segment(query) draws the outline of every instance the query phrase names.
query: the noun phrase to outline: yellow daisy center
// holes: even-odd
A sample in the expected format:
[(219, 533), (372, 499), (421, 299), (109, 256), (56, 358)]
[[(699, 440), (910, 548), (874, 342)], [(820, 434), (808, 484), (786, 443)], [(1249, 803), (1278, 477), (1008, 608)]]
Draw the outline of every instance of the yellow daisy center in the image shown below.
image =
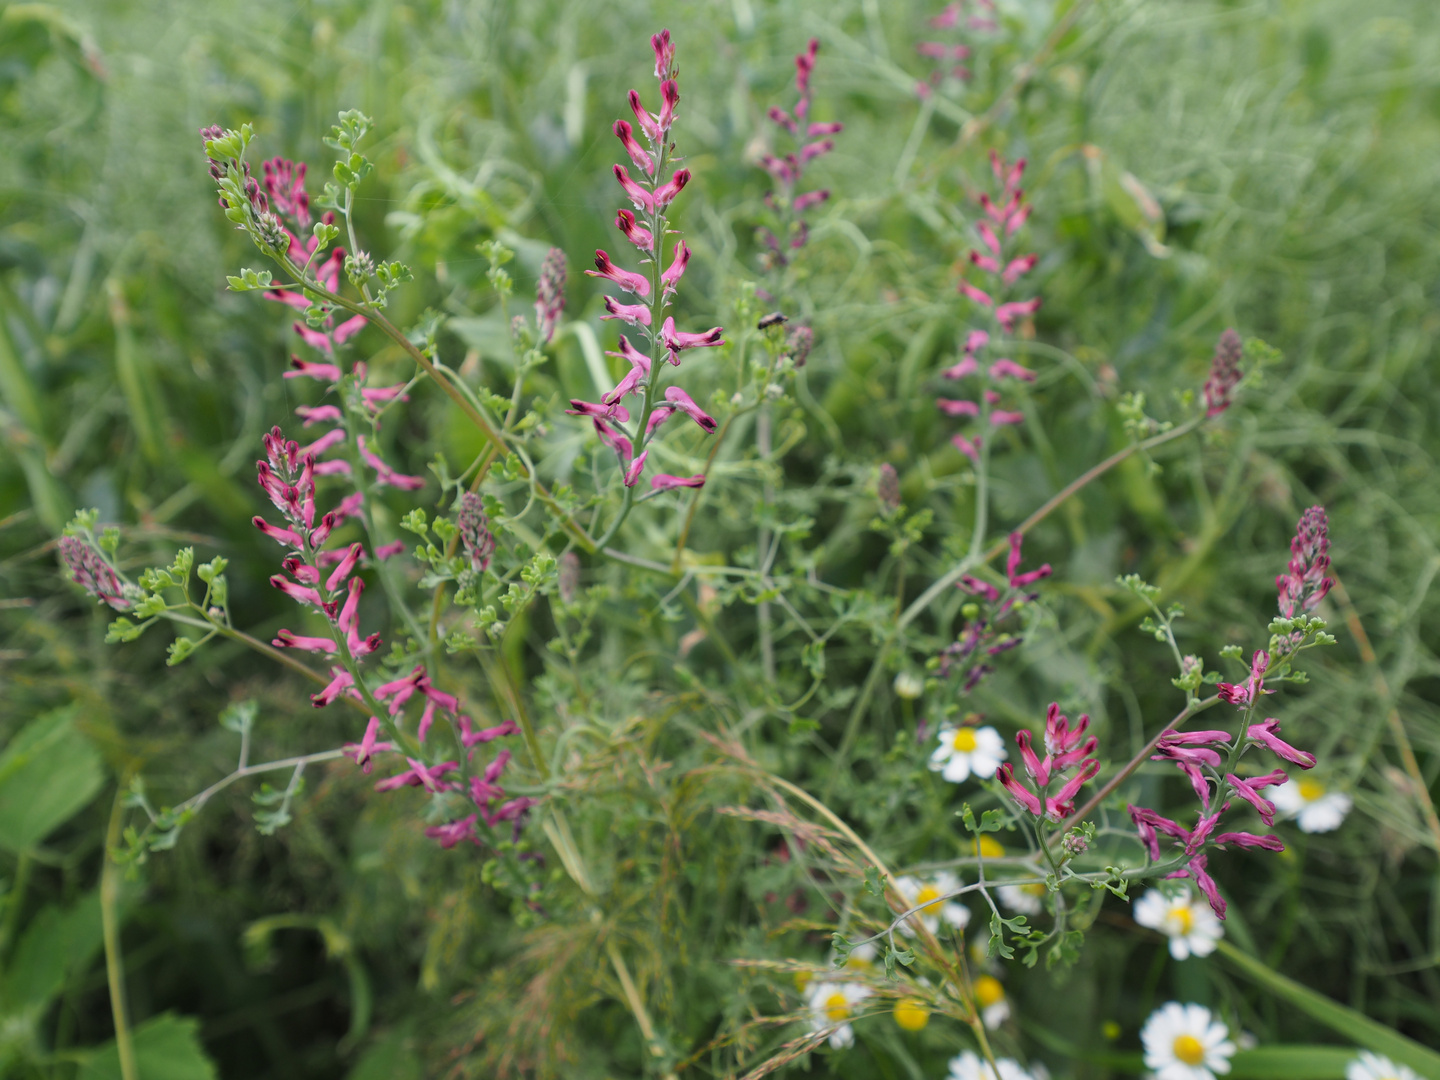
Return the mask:
[(941, 894), (937, 887), (933, 884), (927, 884), (920, 889), (915, 898), (914, 905), (919, 906), (924, 905), (925, 910), (932, 910), (939, 906), (937, 901)]
[(1042, 896), (1046, 895), (1046, 886), (1042, 883), (1031, 883), (1020, 887), (1024, 892), (1034, 896)]
[(977, 847), (979, 855), (987, 859), (1004, 857), (1005, 853), (1004, 846), (987, 834), (979, 838)]
[(893, 1015), (898, 1026), (907, 1031), (917, 1032), (923, 1029), (928, 1023), (929, 1011), (922, 1002), (914, 999), (903, 999), (896, 1004)]
[(1314, 780), (1306, 779), (1300, 781), (1298, 785), (1299, 794), (1306, 802), (1312, 802), (1322, 797), (1325, 793), (1325, 787)]
[(812, 973), (807, 971), (798, 971), (794, 973), (794, 982), (797, 989), (803, 994), (813, 979)]
[(1192, 931), (1194, 919), (1190, 906), (1171, 908), (1167, 917), (1169, 922), (1174, 926), (1177, 933), (1182, 936), (1188, 936)]
[(952, 746), (956, 752), (969, 753), (975, 751), (977, 744), (975, 732), (968, 728), (962, 728), (953, 733)]
[(1204, 1063), (1205, 1051), (1203, 1044), (1194, 1036), (1189, 1034), (1183, 1034), (1176, 1037), (1172, 1045), (1172, 1050), (1176, 1058), (1181, 1062), (1188, 1065), (1197, 1066)]
[(826, 998), (823, 1006), (823, 1010), (827, 1018), (832, 1021), (842, 1021), (850, 1018), (850, 1004), (844, 993), (836, 991)]
[(987, 974), (983, 974), (974, 979), (974, 990), (977, 1001), (982, 1008), (988, 1008), (1004, 1000), (1005, 996), (1003, 987), (999, 980)]

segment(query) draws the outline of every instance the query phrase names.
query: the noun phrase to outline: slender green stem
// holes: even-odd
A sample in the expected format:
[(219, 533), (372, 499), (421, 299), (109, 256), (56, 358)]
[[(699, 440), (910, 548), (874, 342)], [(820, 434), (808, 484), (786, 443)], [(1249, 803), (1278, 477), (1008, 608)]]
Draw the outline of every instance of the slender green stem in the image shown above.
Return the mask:
[(35, 862), (30, 852), (22, 851), (18, 856), (15, 874), (7, 899), (4, 921), (0, 926), (0, 971), (3, 971), (3, 962), (10, 943), (14, 938), (28, 889), (29, 879)]
[(124, 794), (128, 787), (128, 777), (122, 777), (116, 792), (108, 825), (100, 886), (100, 899), (107, 978), (119, 1062), (122, 1080), (140, 1080), (128, 1017), (123, 959), (121, 952), (119, 917), (117, 909), (119, 894), (119, 868), (113, 854), (120, 844), (124, 805)]

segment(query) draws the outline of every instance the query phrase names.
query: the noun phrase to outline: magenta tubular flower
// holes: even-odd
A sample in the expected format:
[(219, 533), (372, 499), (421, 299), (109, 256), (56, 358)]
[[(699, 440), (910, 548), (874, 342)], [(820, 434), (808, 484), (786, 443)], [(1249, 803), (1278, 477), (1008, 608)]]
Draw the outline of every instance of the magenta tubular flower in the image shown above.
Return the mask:
[(678, 409), (686, 413), (699, 426), (708, 434), (714, 433), (717, 427), (716, 421), (702, 410), (689, 396), (684, 390), (677, 386), (671, 386), (665, 390), (665, 399)]
[(1008, 331), (1013, 331), (1015, 322), (1018, 318), (1030, 315), (1037, 311), (1041, 305), (1041, 299), (1037, 297), (1026, 301), (1005, 303), (1000, 305), (996, 308), (995, 315), (997, 322)]
[(1019, 746), (1024, 766), (1031, 779), (1040, 787), (1046, 787), (1050, 780), (1050, 772), (1051, 760), (1048, 754), (1043, 762), (1037, 756), (1031, 746), (1032, 736), (1028, 730), (1021, 730), (1016, 735), (1016, 741)]
[(1253, 706), (1262, 695), (1273, 693), (1264, 689), (1263, 677), (1271, 658), (1265, 650), (1256, 650), (1252, 657), (1251, 673), (1244, 684), (1235, 684), (1222, 682), (1217, 685), (1217, 694), (1223, 700), (1243, 709)]
[(1186, 869), (1167, 876), (1172, 877), (1191, 877), (1205, 895), (1217, 918), (1223, 921), (1225, 917), (1226, 903), (1219, 893), (1218, 887), (1207, 871), (1207, 856), (1200, 854), (1191, 859)]
[(1033, 382), (1036, 377), (1034, 372), (1008, 359), (1000, 359), (991, 364), (989, 368), (989, 374), (991, 378), (997, 380), (1008, 377), (1013, 378), (1026, 382)]
[(649, 306), (643, 304), (635, 305), (624, 305), (617, 302), (614, 298), (607, 295), (604, 299), (608, 314), (599, 317), (603, 320), (622, 320), (633, 326), (639, 325), (650, 326), (652, 317)]
[(998, 768), (997, 777), (1008, 794), (1023, 808), (1038, 818), (1044, 814), (1044, 808), (1039, 797), (1015, 779), (1012, 766), (1008, 763), (1002, 763)]
[(335, 654), (339, 648), (333, 639), (295, 635), (287, 629), (282, 629), (277, 632), (276, 638), (272, 640), (272, 645), (278, 648), (295, 648), (327, 654)]
[(661, 209), (669, 206), (685, 187), (691, 178), (691, 172), (687, 169), (679, 169), (672, 175), (671, 179), (655, 189), (653, 196), (656, 208)]
[(680, 477), (663, 473), (652, 476), (651, 483), (652, 490), (670, 490), (681, 487), (696, 488), (704, 487), (706, 477), (702, 474), (696, 474), (689, 477)]
[(1202, 390), (1207, 417), (1214, 417), (1226, 411), (1231, 403), (1231, 394), (1242, 378), (1239, 362), (1243, 353), (1243, 345), (1237, 332), (1232, 328), (1227, 328), (1220, 337), (1217, 343), (1209, 374)]
[(472, 730), (471, 721), (468, 716), (461, 716), (459, 722), (461, 729), (461, 742), (467, 749), (477, 745), (490, 742), (502, 737), (517, 733), (519, 729), (515, 721), (506, 721), (499, 725), (477, 731)]
[(423, 477), (411, 476), (397, 473), (370, 448), (364, 435), (358, 435), (357, 446), (361, 457), (376, 473), (377, 484), (392, 486), (404, 490), (417, 490), (424, 487), (426, 482)]
[(629, 412), (622, 404), (609, 405), (587, 402), (577, 399), (570, 400), (571, 408), (566, 410), (567, 415), (588, 416), (610, 419), (618, 419), (623, 423), (629, 420)]
[(357, 744), (346, 744), (342, 748), (342, 752), (353, 759), (361, 767), (363, 772), (368, 774), (373, 768), (373, 754), (390, 751), (394, 749), (391, 743), (377, 739), (381, 726), (379, 717), (371, 717), (361, 742)]
[(1248, 725), (1247, 734), (1249, 738), (1262, 745), (1283, 759), (1291, 762), (1307, 770), (1314, 767), (1317, 760), (1314, 755), (1297, 749), (1279, 738), (1279, 722), (1274, 718), (1268, 718), (1261, 723)]
[(1246, 832), (1230, 832), (1216, 835), (1211, 841), (1212, 845), (1223, 848), (1230, 843), (1243, 848), (1258, 848), (1275, 852), (1284, 852), (1284, 844), (1279, 838), (1273, 835), (1266, 835), (1262, 836)]
[(667, 294), (674, 292), (688, 265), (691, 251), (682, 239), (676, 243), (671, 263), (661, 275), (661, 281)]
[(383, 561), (400, 554), (405, 550), (405, 541), (398, 539), (389, 543), (378, 546), (375, 550), (375, 556), (378, 560)]
[(596, 270), (585, 270), (587, 276), (602, 277), (613, 281), (623, 289), (643, 297), (649, 297), (651, 288), (649, 280), (642, 275), (620, 269), (613, 264), (604, 250), (597, 250), (595, 256)]
[(338, 382), (341, 377), (341, 372), (338, 366), (334, 364), (317, 363), (304, 360), (297, 356), (292, 355), (291, 362), (293, 370), (284, 373), (282, 377), (287, 378), (307, 377), (333, 383)]
[(991, 602), (999, 600), (999, 591), (995, 586), (970, 575), (963, 575), (956, 586), (974, 595), (978, 595)]
[(358, 696), (353, 692), (354, 680), (348, 671), (340, 666), (331, 668), (332, 680), (323, 690), (316, 694), (311, 696), (312, 703), (318, 708), (328, 706), (342, 694), (348, 692), (348, 696)]
[(1330, 564), (1328, 534), (1328, 518), (1322, 506), (1314, 506), (1305, 511), (1297, 524), (1296, 533), (1291, 543), (1292, 556), (1287, 567), (1287, 572), (1276, 577), (1280, 614), (1287, 618), (1293, 618), (1296, 614), (1311, 611), (1324, 599), (1333, 584), (1333, 579), (1324, 575)]
[(974, 417), (980, 415), (980, 406), (976, 402), (965, 400), (938, 398), (936, 403), (938, 408), (947, 415), (954, 416)]
[[(650, 231), (641, 226), (637, 225), (634, 214), (627, 210), (621, 209), (617, 211), (616, 225), (629, 241), (641, 250), (649, 253), (654, 251), (654, 237)], [(648, 319), (648, 308), (645, 308), (646, 314)]]
[(1009, 538), (1010, 550), (1007, 560), (1006, 572), (1010, 585), (1015, 588), (1021, 588), (1051, 575), (1052, 570), (1049, 564), (1044, 564), (1036, 570), (1024, 573), (1018, 573), (1022, 559), (1021, 548), (1023, 541), (1023, 534), (1017, 531), (1010, 534)]
[(1160, 857), (1158, 834), (1163, 833), (1185, 844), (1191, 840), (1190, 832), (1171, 819), (1166, 818), (1147, 808), (1131, 805), (1127, 808), (1143, 842), (1149, 851), (1151, 859), (1157, 861)]
[(328, 405), (312, 407), (300, 406), (295, 409), (295, 413), (302, 418), (304, 428), (316, 423), (329, 422), (338, 422), (342, 420), (342, 415), (338, 406)]
[(450, 849), (463, 841), (468, 840), (478, 845), (479, 841), (475, 835), (477, 815), (472, 813), (466, 817), (443, 825), (426, 828), (425, 835), (438, 841), (442, 849)]
[(646, 426), (645, 435), (647, 439), (677, 411), (674, 407), (667, 404), (656, 404), (652, 410), (650, 418)]
[(1265, 787), (1278, 785), (1288, 782), (1288, 774), (1283, 770), (1277, 769), (1263, 776), (1250, 779), (1242, 779), (1231, 773), (1226, 774), (1225, 779), (1235, 793), (1253, 805), (1266, 826), (1273, 826), (1276, 809), (1272, 802), (1264, 798), (1261, 792)]
[(649, 176), (653, 176), (656, 168), (654, 159), (641, 147), (634, 137), (632, 125), (623, 120), (616, 120), (613, 126), (614, 133), (620, 140), (635, 166)]
[(640, 452), (630, 463), (624, 473), (623, 480), (625, 487), (632, 487), (636, 485), (643, 470), (645, 461), (648, 456), (649, 450), (647, 449)]
[(657, 208), (655, 195), (638, 184), (630, 177), (628, 171), (624, 166), (617, 164), (613, 166), (614, 175), (635, 208), (649, 214), (653, 214)]

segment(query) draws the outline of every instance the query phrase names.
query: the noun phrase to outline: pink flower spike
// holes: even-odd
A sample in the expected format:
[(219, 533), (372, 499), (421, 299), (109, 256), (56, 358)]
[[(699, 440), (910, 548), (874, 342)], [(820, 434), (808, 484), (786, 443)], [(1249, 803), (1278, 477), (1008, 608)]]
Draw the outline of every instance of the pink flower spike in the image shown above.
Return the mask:
[(649, 452), (647, 448), (634, 458), (624, 473), (624, 486), (633, 487), (638, 481), (643, 470), (644, 464)]
[(380, 546), (375, 549), (375, 555), (378, 560), (383, 561), (400, 554), (404, 552), (405, 548), (405, 541), (401, 540), (397, 540)]
[(328, 654), (337, 653), (338, 647), (335, 641), (327, 638), (309, 637), (297, 635), (286, 629), (277, 631), (277, 637), (271, 641), (276, 648), (295, 648)]
[(670, 490), (681, 487), (699, 488), (704, 486), (705, 477), (702, 473), (683, 478), (663, 473), (652, 476), (651, 485), (652, 490)]
[(1291, 544), (1292, 555), (1285, 574), (1277, 576), (1276, 583), (1279, 596), (1279, 610), (1282, 617), (1293, 618), (1297, 612), (1310, 612), (1324, 599), (1333, 584), (1333, 579), (1324, 575), (1330, 564), (1328, 534), (1328, 518), (1322, 506), (1314, 506), (1306, 510), (1297, 524), (1296, 532)]
[(966, 416), (971, 417), (978, 416), (980, 411), (979, 405), (972, 401), (943, 398), (937, 398), (936, 402), (941, 411), (950, 416)]
[(632, 126), (628, 122), (621, 120), (616, 120), (613, 126), (613, 132), (619, 138), (627, 153), (636, 167), (648, 175), (654, 176), (655, 164), (653, 159), (639, 144), (634, 138)]
[(1268, 718), (1262, 723), (1249, 725), (1247, 732), (1249, 738), (1263, 745), (1278, 756), (1308, 770), (1314, 767), (1317, 760), (1314, 755), (1297, 749), (1279, 738), (1279, 721), (1273, 718)]
[(1266, 826), (1273, 826), (1276, 809), (1273, 803), (1259, 794), (1263, 788), (1288, 782), (1288, 774), (1278, 769), (1266, 775), (1251, 779), (1242, 779), (1231, 773), (1227, 773), (1225, 778), (1235, 793), (1253, 805)]
[(312, 407), (300, 406), (295, 409), (295, 413), (302, 418), (304, 428), (323, 422), (339, 422), (342, 418), (341, 410), (336, 406), (328, 405)]
[(676, 171), (670, 180), (656, 189), (654, 193), (654, 201), (657, 209), (663, 209), (670, 205), (691, 179), (691, 171), (682, 168)]
[(1015, 322), (1018, 318), (1031, 315), (1038, 310), (1041, 305), (1041, 300), (1038, 296), (1027, 301), (1006, 303), (999, 306), (996, 310), (996, 319), (1008, 332), (1013, 331)]
[(787, 113), (777, 106), (771, 105), (766, 113), (770, 120), (794, 135), (798, 133), (798, 123)]
[(949, 368), (942, 370), (941, 375), (948, 379), (957, 380), (973, 374), (978, 370), (978, 364), (972, 356), (966, 355), (961, 361)]
[(973, 461), (978, 461), (980, 454), (981, 439), (978, 435), (972, 439), (960, 434), (951, 436), (951, 441), (954, 446)]
[(956, 588), (961, 588), (973, 595), (979, 595), (991, 602), (998, 600), (999, 594), (998, 589), (991, 584), (967, 574), (961, 577), (960, 581), (956, 583)]
[(617, 164), (612, 167), (614, 175), (627, 196), (635, 207), (648, 213), (654, 213), (656, 206), (654, 195), (643, 188), (630, 177), (628, 171), (624, 166)]
[(629, 241), (642, 251), (653, 252), (653, 234), (647, 229), (637, 224), (634, 214), (627, 210), (621, 209), (617, 211), (616, 225)]
[(1043, 816), (1044, 811), (1040, 799), (1016, 780), (1013, 774), (1013, 767), (1008, 763), (1003, 763), (998, 768), (997, 777), (1008, 794), (1019, 804), (1030, 813), (1037, 817)]
[(1052, 702), (1047, 709), (1045, 740), (1047, 753), (1053, 754), (1066, 752), (1074, 748), (1088, 728), (1090, 720), (1088, 714), (1082, 714), (1072, 729), (1066, 716), (1060, 712), (1058, 703)]
[(1207, 417), (1214, 417), (1226, 411), (1231, 403), (1231, 394), (1243, 375), (1238, 365), (1243, 355), (1243, 344), (1239, 335), (1233, 328), (1227, 328), (1219, 338), (1206, 382), (1203, 387), (1203, 396)]
[(1013, 284), (1020, 277), (1029, 272), (1036, 264), (1039, 258), (1034, 254), (1029, 254), (1015, 259), (1008, 263), (1002, 274), (1002, 280), (1008, 285)]
[(989, 417), (989, 421), (992, 426), (1014, 425), (1024, 422), (1026, 416), (1021, 412), (1010, 410), (993, 410)]
[(684, 275), (691, 253), (683, 239), (676, 243), (671, 263), (662, 274), (661, 279), (666, 292), (673, 292), (679, 279)]
[(325, 586), (328, 591), (333, 591), (339, 588), (348, 578), (358, 563), (363, 551), (362, 545), (358, 542), (351, 545), (343, 560), (336, 567), (327, 580)]
[(665, 391), (665, 399), (677, 408), (684, 412), (693, 420), (707, 433), (714, 433), (717, 427), (716, 421), (702, 410), (684, 390), (677, 386), (670, 386)]
[(817, 190), (805, 193), (795, 198), (793, 206), (796, 213), (803, 213), (813, 206), (828, 200), (830, 193), (829, 189), (817, 189)]
[(662, 133), (656, 118), (647, 112), (643, 107), (638, 92), (632, 89), (628, 93), (628, 102), (642, 130), (653, 144), (658, 144), (662, 139)]
[(608, 295), (603, 298), (608, 314), (599, 317), (603, 320), (612, 320), (617, 319), (625, 321), (631, 325), (651, 326), (651, 311), (647, 305), (624, 305), (619, 303), (612, 297)]
[(284, 378), (308, 377), (329, 382), (338, 382), (341, 377), (340, 368), (334, 364), (317, 363), (301, 359), (300, 357), (292, 355), (291, 362), (293, 370), (288, 371), (283, 374)]
[(477, 844), (480, 843), (475, 835), (477, 814), (471, 814), (466, 817), (443, 825), (426, 828), (425, 835), (438, 841), (442, 849), (450, 849), (465, 839)]
[(620, 269), (613, 264), (605, 251), (597, 249), (595, 257), (596, 270), (584, 271), (589, 276), (602, 277), (613, 281), (626, 291), (632, 292), (643, 298), (650, 295), (650, 282), (645, 276)]
[(343, 693), (354, 686), (354, 678), (342, 667), (331, 668), (332, 680), (323, 690), (316, 694), (311, 696), (312, 703), (318, 708), (328, 706)]
[(997, 380), (1006, 377), (1015, 378), (1025, 382), (1033, 382), (1036, 377), (1035, 373), (1009, 359), (999, 359), (990, 366), (989, 371), (990, 377)]
[(986, 307), (992, 306), (993, 302), (990, 296), (985, 292), (972, 285), (968, 281), (961, 279), (957, 286), (958, 291), (972, 301)]

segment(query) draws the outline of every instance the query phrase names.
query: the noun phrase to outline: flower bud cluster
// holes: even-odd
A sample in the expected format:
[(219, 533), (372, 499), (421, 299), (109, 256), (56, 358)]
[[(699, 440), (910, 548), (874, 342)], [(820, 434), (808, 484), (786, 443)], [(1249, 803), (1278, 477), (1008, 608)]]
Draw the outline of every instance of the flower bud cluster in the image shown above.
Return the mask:
[(1243, 351), (1243, 346), (1238, 333), (1232, 328), (1227, 328), (1218, 339), (1209, 374), (1202, 391), (1207, 417), (1214, 417), (1226, 411), (1231, 404), (1231, 394), (1243, 376), (1239, 366)]
[(956, 586), (977, 599), (961, 608), (968, 621), (959, 639), (942, 651), (939, 660), (939, 676), (944, 679), (955, 666), (969, 665), (960, 693), (967, 694), (994, 668), (982, 657), (994, 657), (1023, 643), (1022, 635), (1000, 632), (997, 625), (1015, 610), (1016, 605), (1034, 600), (1039, 594), (1027, 592), (1028, 587), (1052, 573), (1049, 563), (1031, 571), (1021, 572), (1023, 535), (1016, 532), (1011, 534), (1006, 576), (1008, 588), (1003, 592), (995, 585), (970, 575), (963, 576)]
[(125, 611), (131, 609), (132, 603), (124, 594), (124, 586), (119, 576), (96, 548), (80, 536), (66, 535), (59, 540), (60, 555), (74, 582), (84, 588), (86, 592), (118, 611)]
[[(1045, 736), (1045, 757), (1041, 760), (1032, 748), (1032, 733), (1025, 729), (1017, 733), (1016, 740), (1030, 785), (1023, 784), (1015, 775), (1013, 766), (1007, 762), (999, 767), (998, 779), (1018, 805), (1034, 816), (1057, 822), (1074, 813), (1074, 799), (1080, 788), (1098, 773), (1100, 764), (1094, 754), (1099, 741), (1093, 736), (1085, 737), (1090, 717), (1082, 714), (1074, 728), (1070, 727), (1067, 717), (1060, 713), (1058, 703), (1052, 703), (1047, 712)], [(1053, 795), (1049, 793), (1050, 784), (1063, 780), (1060, 787)]]
[[(924, 41), (916, 44), (917, 55), (934, 63), (935, 67), (927, 81), (919, 83), (916, 88), (921, 97), (928, 97), (948, 76), (963, 82), (970, 80), (971, 72), (963, 63), (971, 56), (971, 49), (966, 44), (940, 41)], [(928, 24), (935, 30), (950, 30), (959, 26), (963, 19), (966, 29), (973, 32), (995, 31), (998, 25), (994, 18), (995, 6), (993, 0), (974, 0), (974, 6), (981, 14), (963, 15), (971, 0), (954, 0), (938, 15), (931, 18)]]

